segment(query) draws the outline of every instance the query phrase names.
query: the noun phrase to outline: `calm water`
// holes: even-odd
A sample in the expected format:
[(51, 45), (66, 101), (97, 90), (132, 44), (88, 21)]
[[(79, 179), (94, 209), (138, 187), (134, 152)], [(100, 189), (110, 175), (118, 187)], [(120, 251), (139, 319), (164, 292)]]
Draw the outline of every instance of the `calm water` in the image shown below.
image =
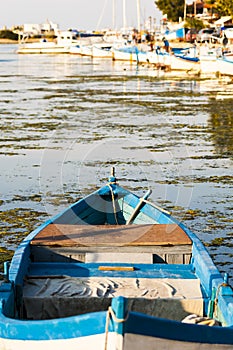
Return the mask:
[(66, 55), (19, 55), (15, 53), (16, 46), (0, 45), (0, 112), (0, 262), (10, 258), (21, 239), (37, 225), (75, 200), (104, 184), (112, 166), (116, 166), (116, 174), (121, 184), (141, 195), (150, 187), (153, 191), (151, 199), (168, 210), (195, 232), (206, 245), (221, 272), (227, 272), (233, 277), (232, 183), (233, 137), (233, 83), (228, 79), (201, 79), (186, 73), (179, 74), (159, 72), (151, 68), (104, 60), (94, 60)]

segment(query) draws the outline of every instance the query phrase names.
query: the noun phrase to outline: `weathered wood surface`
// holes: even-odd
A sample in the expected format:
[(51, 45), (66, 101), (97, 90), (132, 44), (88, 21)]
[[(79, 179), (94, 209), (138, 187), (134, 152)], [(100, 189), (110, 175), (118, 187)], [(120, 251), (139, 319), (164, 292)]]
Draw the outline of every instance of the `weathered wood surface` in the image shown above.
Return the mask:
[(120, 246), (122, 247), (110, 246), (86, 247), (82, 246), (76, 247), (77, 246), (59, 247), (55, 246), (31, 245), (31, 256), (33, 257), (33, 261), (39, 262), (46, 262), (50, 261), (57, 262), (106, 262), (149, 263), (162, 263), (164, 262), (170, 264), (189, 264), (192, 253), (192, 245), (160, 246)]
[(32, 245), (53, 246), (61, 246), (65, 247), (78, 246), (166, 246), (187, 245), (191, 245), (192, 242), (185, 232), (176, 224), (135, 225), (99, 225), (95, 226), (89, 225), (80, 225), (50, 224), (42, 230), (31, 242)]

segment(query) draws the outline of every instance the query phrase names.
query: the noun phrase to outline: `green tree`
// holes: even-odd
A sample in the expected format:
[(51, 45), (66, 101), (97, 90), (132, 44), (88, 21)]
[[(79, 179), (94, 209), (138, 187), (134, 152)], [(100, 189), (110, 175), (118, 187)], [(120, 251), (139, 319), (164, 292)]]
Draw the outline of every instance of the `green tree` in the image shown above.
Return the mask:
[(231, 0), (216, 0), (215, 5), (215, 6), (217, 10), (220, 15), (228, 15), (233, 17), (233, 1)]
[(3, 39), (18, 40), (18, 34), (11, 32), (13, 31), (7, 30), (1, 30), (0, 33), (0, 38)]
[(199, 30), (205, 27), (204, 23), (200, 20), (192, 17), (187, 17), (185, 23), (185, 27), (188, 28), (197, 28), (195, 29)]
[(177, 22), (179, 19), (179, 18), (184, 16), (184, 0), (155, 0), (155, 4), (162, 13), (167, 15), (168, 20), (171, 21)]

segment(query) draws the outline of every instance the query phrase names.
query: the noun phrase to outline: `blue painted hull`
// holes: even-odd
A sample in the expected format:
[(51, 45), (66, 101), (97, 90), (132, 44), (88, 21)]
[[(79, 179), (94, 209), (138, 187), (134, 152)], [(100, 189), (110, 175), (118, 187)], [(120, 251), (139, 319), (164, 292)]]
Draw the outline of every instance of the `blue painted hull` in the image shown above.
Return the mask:
[[(142, 198), (119, 186), (113, 176), (107, 185), (72, 205), (60, 214), (44, 223), (29, 235), (19, 246), (9, 266), (5, 264), (5, 273), (6, 281), (0, 287), (0, 349), (43, 349), (62, 349), (67, 346), (71, 349), (139, 349), (143, 346), (149, 349), (165, 348), (180, 349), (185, 343), (188, 349), (208, 349), (233, 349), (233, 292), (226, 279), (224, 280), (201, 242), (190, 230), (170, 216), (170, 214), (147, 200), (149, 193)], [(181, 316), (191, 310), (191, 306), (197, 310), (202, 309), (204, 322), (200, 325), (181, 322)], [(67, 282), (62, 296), (58, 293), (63, 287), (56, 287), (52, 294), (43, 296), (48, 284), (55, 280), (59, 283), (68, 280), (71, 284), (69, 296)], [(24, 294), (27, 282), (35, 287), (37, 283), (41, 283), (33, 296)], [(88, 289), (90, 281), (95, 282), (96, 294), (92, 291), (86, 296), (84, 290)], [(83, 290), (74, 292), (78, 282), (82, 284)], [(217, 326), (210, 327), (205, 324), (212, 321), (217, 322)], [(192, 286), (198, 289), (192, 295)], [(161, 290), (162, 296), (154, 295)], [(49, 304), (51, 313), (46, 309)], [(67, 305), (61, 310), (61, 304)]]
[(199, 62), (200, 61), (198, 57), (191, 57), (180, 54), (177, 54), (175, 55), (181, 59), (188, 61), (195, 62)]

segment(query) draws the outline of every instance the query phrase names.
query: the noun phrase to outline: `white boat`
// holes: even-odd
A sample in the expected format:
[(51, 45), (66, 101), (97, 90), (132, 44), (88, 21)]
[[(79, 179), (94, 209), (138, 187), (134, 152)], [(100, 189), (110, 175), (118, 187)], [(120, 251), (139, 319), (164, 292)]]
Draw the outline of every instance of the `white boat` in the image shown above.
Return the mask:
[(124, 46), (122, 45), (126, 44), (126, 40), (122, 33), (118, 31), (114, 31), (110, 30), (108, 31), (106, 31), (103, 37), (103, 41), (104, 43), (114, 45), (112, 44), (119, 46)]
[(224, 31), (225, 36), (226, 34), (227, 39), (233, 39), (233, 28), (225, 28)]
[(142, 43), (137, 45), (137, 62), (140, 63), (149, 63), (148, 58), (148, 53), (150, 52), (150, 48), (148, 44), (147, 43), (142, 41)]
[(137, 62), (140, 63), (149, 63), (148, 60), (147, 52), (143, 51), (139, 51), (137, 55)]
[(112, 58), (112, 45), (111, 43), (99, 42), (94, 42), (93, 44), (91, 40), (87, 41), (81, 40), (79, 44), (70, 47), (70, 49), (69, 53), (78, 55), (87, 56), (95, 58)]
[(180, 70), (191, 71), (189, 70), (196, 71), (200, 71), (200, 60), (197, 56), (196, 48), (194, 47), (179, 53), (171, 55), (171, 69), (174, 70)]
[[(69, 53), (72, 54), (87, 56), (92, 56), (92, 44), (93, 46), (92, 39), (90, 38), (80, 38), (76, 45), (72, 45), (70, 48)], [(94, 42), (98, 42), (98, 37), (97, 39), (93, 39)]]
[(77, 45), (78, 41), (76, 34), (71, 31), (60, 31), (57, 33), (57, 37), (55, 41), (48, 41), (45, 39), (43, 39), (38, 42), (36, 42), (28, 43), (25, 38), (20, 42), (18, 48), (17, 53), (22, 54), (34, 54), (32, 53), (39, 54), (52, 54), (69, 53), (70, 51), (70, 47)]
[(77, 45), (71, 46), (69, 52), (71, 54), (81, 55), (82, 53), (82, 45), (78, 44)]
[(113, 45), (105, 43), (107, 44), (96, 44), (92, 46), (92, 57), (95, 58), (111, 58), (112, 60), (113, 55), (112, 50), (112, 46)]
[(81, 55), (84, 56), (92, 57), (92, 45), (83, 45), (79, 46), (81, 47)]
[(71, 47), (69, 53), (72, 54), (76, 55), (87, 56), (95, 58), (112, 58), (112, 49), (111, 45), (102, 45), (98, 44), (90, 45), (85, 45), (79, 44)]
[(217, 74), (218, 70), (217, 58), (221, 56), (221, 47), (220, 49), (218, 48), (200, 47), (199, 55), (200, 63), (200, 68), (201, 74), (207, 75), (210, 74), (210, 75)]
[(233, 47), (231, 46), (228, 47), (228, 48), (223, 51), (223, 55), (226, 57), (231, 57), (229, 58), (233, 57)]
[(139, 47), (135, 45), (131, 46), (115, 47), (112, 48), (113, 56), (113, 60), (117, 60), (133, 62), (142, 63), (148, 63), (148, 57), (147, 55), (148, 51), (146, 50), (144, 50)]
[(224, 57), (224, 56), (222, 57), (217, 59), (218, 69), (219, 74), (223, 75), (232, 76), (233, 76), (233, 57)]
[(156, 66), (158, 68), (170, 68), (171, 64), (171, 55), (168, 53), (164, 51), (161, 51), (158, 47), (155, 51), (151, 51), (147, 53), (147, 59), (148, 63), (149, 63)]
[(119, 48), (113, 47), (112, 52), (113, 50), (113, 60), (127, 61), (132, 62), (137, 62), (138, 60), (138, 50), (136, 46), (126, 46)]

